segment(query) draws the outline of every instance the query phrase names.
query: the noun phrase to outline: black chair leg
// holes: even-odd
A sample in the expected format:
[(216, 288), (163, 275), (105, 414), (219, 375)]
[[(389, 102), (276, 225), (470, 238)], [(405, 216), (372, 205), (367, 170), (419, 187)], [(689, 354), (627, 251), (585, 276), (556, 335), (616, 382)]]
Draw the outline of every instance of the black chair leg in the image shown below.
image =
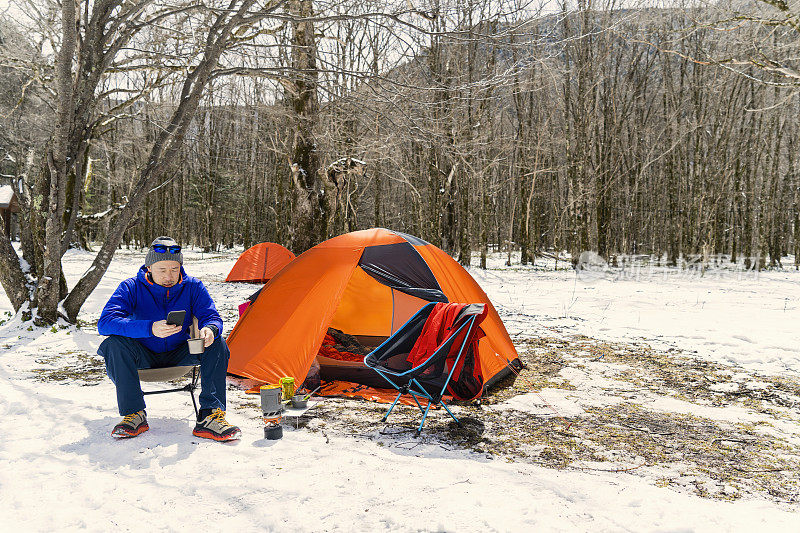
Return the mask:
[(197, 384), (199, 376), (198, 368), (199, 367), (195, 366), (192, 371), (192, 378), (189, 390), (191, 395), (194, 409), (196, 418), (200, 417), (199, 416), (199, 412), (197, 404), (195, 397), (195, 391), (197, 388)]
[(194, 390), (195, 389), (193, 389), (189, 391), (192, 399), (195, 415), (197, 419), (199, 416), (199, 412), (195, 397)]

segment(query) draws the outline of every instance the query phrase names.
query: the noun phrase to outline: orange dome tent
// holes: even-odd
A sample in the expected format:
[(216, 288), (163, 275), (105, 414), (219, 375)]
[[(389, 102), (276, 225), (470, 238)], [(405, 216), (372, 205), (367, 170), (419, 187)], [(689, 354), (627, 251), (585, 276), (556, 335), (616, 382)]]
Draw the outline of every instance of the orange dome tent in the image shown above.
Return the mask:
[(296, 257), (293, 253), (281, 245), (269, 242), (265, 242), (252, 246), (242, 253), (230, 272), (225, 281), (230, 282), (252, 282), (265, 283)]
[(228, 369), (230, 373), (274, 384), (283, 376), (294, 377), (296, 383), (303, 383), (316, 356), (321, 366), (321, 377), (326, 380), (352, 381), (374, 386), (386, 386), (377, 374), (362, 363), (336, 360), (317, 355), (329, 326), (356, 337), (365, 346), (376, 346), (398, 329), (418, 310), (428, 302), (487, 303), (489, 312), (481, 327), (487, 335), (479, 341), (479, 354), (486, 386), (490, 386), (509, 372), (509, 366), (520, 367), (517, 353), (500, 318), (485, 293), (467, 271), (442, 250), (416, 237), (384, 229), (371, 229), (345, 234), (328, 240), (303, 253), (269, 282), (239, 320), (227, 339), (231, 354)]

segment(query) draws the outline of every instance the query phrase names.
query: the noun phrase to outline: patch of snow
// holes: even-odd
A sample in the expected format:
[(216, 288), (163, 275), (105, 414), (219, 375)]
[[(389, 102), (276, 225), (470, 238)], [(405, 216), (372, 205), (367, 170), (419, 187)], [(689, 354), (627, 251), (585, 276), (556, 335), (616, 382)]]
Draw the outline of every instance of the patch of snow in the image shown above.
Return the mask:
[(728, 382), (722, 382), (718, 383), (715, 383), (709, 386), (709, 389), (716, 392), (729, 393), (739, 391), (740, 387), (738, 383)]
[(9, 206), (12, 200), (15, 193), (14, 189), (12, 185), (0, 185), (0, 206), (7, 207)]
[(538, 392), (522, 394), (514, 397), (504, 402), (490, 407), (499, 410), (514, 410), (544, 417), (569, 417), (582, 415), (585, 411), (579, 406), (587, 404), (578, 401), (577, 396), (566, 390), (548, 388)]
[(749, 381), (744, 384), (745, 388), (749, 390), (765, 390), (773, 386), (769, 383), (761, 381)]

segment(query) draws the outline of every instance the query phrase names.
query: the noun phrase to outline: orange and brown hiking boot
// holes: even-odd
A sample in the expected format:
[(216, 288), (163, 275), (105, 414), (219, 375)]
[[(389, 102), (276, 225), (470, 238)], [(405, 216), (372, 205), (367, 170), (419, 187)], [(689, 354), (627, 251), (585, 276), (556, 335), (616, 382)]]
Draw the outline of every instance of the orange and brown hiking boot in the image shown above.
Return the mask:
[(125, 416), (122, 421), (113, 428), (111, 435), (118, 438), (129, 438), (134, 437), (148, 430), (149, 426), (146, 419), (146, 412), (142, 410)]
[(218, 441), (227, 441), (239, 439), (241, 436), (241, 432), (239, 428), (228, 423), (225, 419), (225, 412), (221, 409), (217, 408), (197, 423), (193, 431), (193, 435)]

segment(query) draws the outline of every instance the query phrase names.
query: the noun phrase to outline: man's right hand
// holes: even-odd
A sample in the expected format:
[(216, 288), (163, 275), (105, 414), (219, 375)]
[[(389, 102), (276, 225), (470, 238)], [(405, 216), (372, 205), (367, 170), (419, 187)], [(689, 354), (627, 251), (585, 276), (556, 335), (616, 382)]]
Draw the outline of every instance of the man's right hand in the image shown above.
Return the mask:
[(182, 325), (171, 325), (167, 324), (166, 320), (161, 320), (153, 323), (152, 328), (152, 332), (154, 336), (161, 338), (165, 338), (180, 332), (182, 329)]

